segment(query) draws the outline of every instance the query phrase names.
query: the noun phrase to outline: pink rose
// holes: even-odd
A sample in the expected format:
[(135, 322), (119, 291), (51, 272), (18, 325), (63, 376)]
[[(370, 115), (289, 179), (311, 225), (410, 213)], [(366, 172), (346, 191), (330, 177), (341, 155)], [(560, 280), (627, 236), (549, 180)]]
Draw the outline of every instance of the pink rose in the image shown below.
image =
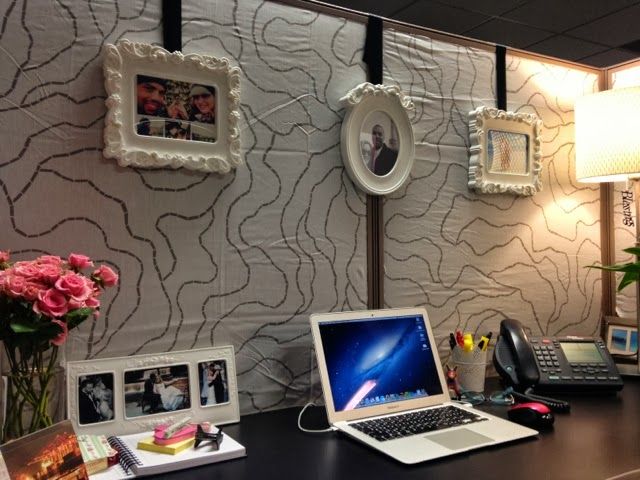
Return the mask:
[(28, 282), (25, 278), (20, 276), (14, 275), (7, 275), (4, 279), (3, 283), (4, 285), (3, 289), (8, 296), (15, 297), (20, 297), (23, 293)]
[(45, 291), (49, 288), (47, 286), (41, 283), (32, 281), (28, 281), (26, 284), (24, 289), (22, 293), (22, 297), (29, 301), (36, 301), (41, 291)]
[(46, 283), (53, 284), (57, 281), (60, 276), (62, 272), (60, 266), (53, 264), (44, 264), (39, 266), (40, 279)]
[(15, 274), (29, 279), (31, 278), (36, 279), (40, 279), (40, 271), (37, 265), (34, 262), (23, 261), (15, 263), (12, 269)]
[(90, 296), (85, 302), (85, 306), (91, 308), (98, 309), (100, 306), (100, 300), (95, 296)]
[(10, 251), (0, 251), (0, 263), (4, 263), (8, 262), (10, 257), (9, 252)]
[(71, 253), (68, 259), (69, 265), (74, 269), (79, 270), (90, 267), (95, 266), (88, 256), (80, 254)]
[(48, 255), (44, 255), (35, 260), (40, 264), (61, 265), (62, 263), (62, 259), (58, 256)]
[(37, 300), (33, 305), (33, 309), (36, 313), (45, 315), (51, 317), (60, 317), (64, 315), (68, 312), (68, 304), (66, 296), (54, 288), (50, 288), (50, 289), (39, 291)]
[(76, 302), (83, 302), (91, 295), (94, 286), (92, 281), (89, 280), (81, 274), (73, 273), (69, 273), (57, 279), (55, 286), (57, 290), (72, 298)]
[(102, 265), (93, 272), (93, 276), (97, 278), (101, 282), (103, 286), (107, 287), (116, 285), (118, 281), (118, 276), (109, 266)]
[(52, 322), (58, 324), (62, 328), (62, 332), (60, 333), (54, 338), (50, 340), (50, 343), (56, 346), (61, 346), (66, 340), (68, 333), (68, 328), (66, 323), (57, 319), (53, 319)]

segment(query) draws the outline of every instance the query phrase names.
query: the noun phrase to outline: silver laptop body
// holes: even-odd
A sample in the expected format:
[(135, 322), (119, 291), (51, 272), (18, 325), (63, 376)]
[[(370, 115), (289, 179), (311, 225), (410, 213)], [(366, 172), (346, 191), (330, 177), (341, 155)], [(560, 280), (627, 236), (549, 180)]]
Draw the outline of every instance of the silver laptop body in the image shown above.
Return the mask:
[[(466, 406), (451, 402), (426, 309), (412, 308), (315, 314), (311, 315), (311, 327), (328, 419), (331, 425), (354, 438), (406, 464), (411, 464), (536, 435), (536, 431)], [(427, 409), (439, 408), (451, 405), (481, 416), (483, 420), (455, 427), (388, 440), (377, 440), (354, 427), (354, 423)]]

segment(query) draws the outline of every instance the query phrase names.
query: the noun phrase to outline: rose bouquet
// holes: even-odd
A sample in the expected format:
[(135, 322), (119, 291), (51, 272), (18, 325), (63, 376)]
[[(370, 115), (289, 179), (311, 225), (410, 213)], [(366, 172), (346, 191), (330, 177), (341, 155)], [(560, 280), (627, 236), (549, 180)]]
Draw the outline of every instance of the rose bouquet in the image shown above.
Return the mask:
[[(51, 255), (43, 255), (34, 260), (9, 263), (9, 253), (0, 251), (0, 334), (9, 364), (6, 413), (3, 440), (15, 438), (51, 425), (53, 421), (48, 410), (50, 384), (55, 373), (58, 349), (66, 340), (68, 331), (76, 327), (90, 316), (99, 314), (101, 289), (118, 284), (118, 275), (105, 264), (96, 268), (88, 256), (72, 253), (67, 260)], [(82, 271), (93, 267), (91, 275), (85, 275)], [(31, 410), (31, 415), (25, 424), (24, 416)]]

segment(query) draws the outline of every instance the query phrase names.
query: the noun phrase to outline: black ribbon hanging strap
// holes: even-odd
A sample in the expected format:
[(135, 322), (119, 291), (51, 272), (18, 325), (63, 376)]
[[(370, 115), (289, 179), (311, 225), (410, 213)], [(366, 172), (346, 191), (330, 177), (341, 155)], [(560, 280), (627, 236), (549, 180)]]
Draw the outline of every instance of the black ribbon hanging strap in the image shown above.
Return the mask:
[[(383, 257), (384, 253), (383, 244), (383, 196), (367, 195), (367, 251), (368, 299), (367, 304), (369, 309), (377, 309), (383, 307), (384, 291), (383, 293), (384, 280)], [(368, 66), (368, 81), (373, 84), (382, 84), (383, 78), (383, 20), (379, 17), (369, 15), (363, 56), (363, 60)]]
[(182, 21), (181, 16), (181, 0), (162, 0), (162, 12), (163, 34), (163, 47), (170, 52), (178, 51), (182, 51), (182, 38), (181, 25)]
[(363, 61), (368, 65), (368, 81), (374, 84), (382, 84), (383, 72), (383, 22), (382, 18), (375, 16), (369, 16), (368, 19), (366, 37), (364, 48)]
[(497, 44), (495, 53), (496, 57), (496, 88), (497, 108), (503, 110), (507, 110), (506, 69), (506, 47)]

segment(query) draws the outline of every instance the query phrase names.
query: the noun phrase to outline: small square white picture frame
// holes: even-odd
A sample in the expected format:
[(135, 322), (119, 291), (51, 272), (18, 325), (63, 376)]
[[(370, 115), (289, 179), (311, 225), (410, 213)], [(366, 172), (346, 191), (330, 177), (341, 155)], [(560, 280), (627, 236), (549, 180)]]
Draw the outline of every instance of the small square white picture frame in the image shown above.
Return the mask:
[(542, 167), (541, 134), (542, 123), (535, 114), (510, 112), (491, 107), (479, 107), (469, 113), (469, 137), (470, 141), (469, 156), (468, 185), (470, 189), (482, 194), (511, 194), (525, 196), (533, 195), (542, 189), (541, 175)]

